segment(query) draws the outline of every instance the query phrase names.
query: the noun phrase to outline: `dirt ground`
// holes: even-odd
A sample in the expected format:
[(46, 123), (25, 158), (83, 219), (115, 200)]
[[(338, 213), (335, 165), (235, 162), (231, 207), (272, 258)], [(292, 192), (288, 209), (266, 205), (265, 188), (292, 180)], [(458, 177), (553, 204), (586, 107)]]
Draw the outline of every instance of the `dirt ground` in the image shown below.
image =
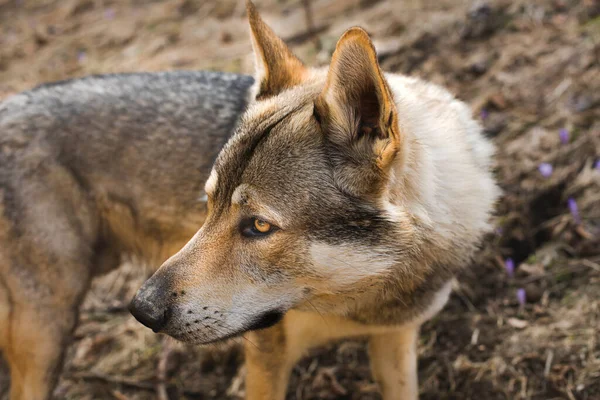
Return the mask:
[[(340, 34), (349, 26), (362, 25), (372, 34), (385, 70), (422, 77), (444, 85), (470, 106), (498, 147), (497, 174), (505, 194), (498, 207), (495, 231), (488, 236), (472, 265), (457, 279), (453, 296), (443, 312), (424, 326), (420, 343), (419, 373), (422, 399), (600, 399), (600, 3), (596, 0), (462, 0), (311, 0), (311, 26), (300, 0), (256, 0), (265, 18), (307, 64), (326, 64)], [(243, 2), (230, 0), (0, 0), (0, 99), (43, 82), (98, 73), (176, 69), (210, 69), (251, 73), (252, 63)], [(166, 399), (230, 399), (243, 398), (243, 358), (236, 342), (213, 349), (186, 346), (153, 334), (132, 319), (125, 309), (129, 299), (150, 270), (127, 265), (97, 281), (82, 307), (81, 321), (55, 396), (60, 399)], [(350, 341), (317, 350), (294, 369), (288, 396), (289, 400), (332, 399), (380, 399), (369, 372), (366, 348), (362, 341)], [(5, 373), (0, 379), (0, 399), (6, 398), (8, 383)]]

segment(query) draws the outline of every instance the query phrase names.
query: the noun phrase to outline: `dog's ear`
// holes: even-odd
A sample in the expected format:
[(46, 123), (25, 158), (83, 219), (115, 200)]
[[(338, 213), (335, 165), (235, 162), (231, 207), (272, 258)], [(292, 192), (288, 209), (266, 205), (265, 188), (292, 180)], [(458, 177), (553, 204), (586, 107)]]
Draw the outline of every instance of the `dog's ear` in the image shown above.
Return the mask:
[(276, 95), (282, 91), (299, 84), (303, 81), (305, 75), (307, 70), (303, 64), (292, 52), (287, 46), (272, 30), (262, 19), (251, 0), (247, 0), (247, 11), (250, 27), (252, 43), (256, 61), (256, 70), (255, 77), (258, 87), (256, 98), (258, 100), (270, 97)]
[(320, 120), (327, 135), (349, 162), (345, 163), (347, 168), (351, 163), (356, 171), (346, 170), (345, 174), (356, 183), (360, 183), (362, 177), (367, 182), (378, 174), (387, 173), (401, 146), (401, 135), (399, 130), (397, 111), (391, 91), (378, 64), (375, 48), (368, 35), (362, 28), (354, 27), (345, 32), (338, 42), (331, 62), (325, 86), (315, 103), (315, 117)]

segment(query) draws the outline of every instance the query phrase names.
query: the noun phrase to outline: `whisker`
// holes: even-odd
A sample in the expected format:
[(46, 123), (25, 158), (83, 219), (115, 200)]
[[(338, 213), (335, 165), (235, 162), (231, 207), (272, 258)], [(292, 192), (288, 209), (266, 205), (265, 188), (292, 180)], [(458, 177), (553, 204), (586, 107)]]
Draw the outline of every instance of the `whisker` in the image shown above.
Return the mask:
[(329, 329), (330, 327), (327, 321), (324, 317), (323, 315), (309, 299), (306, 299), (306, 300), (311, 306), (320, 316), (325, 324), (326, 324)]

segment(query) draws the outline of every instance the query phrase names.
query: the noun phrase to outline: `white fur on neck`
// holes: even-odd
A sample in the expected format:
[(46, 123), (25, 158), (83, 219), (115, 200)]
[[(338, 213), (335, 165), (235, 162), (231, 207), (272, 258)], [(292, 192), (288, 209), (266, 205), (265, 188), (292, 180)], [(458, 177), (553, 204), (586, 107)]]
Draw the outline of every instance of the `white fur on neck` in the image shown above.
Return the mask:
[[(489, 229), (490, 212), (499, 192), (490, 172), (491, 161), (494, 151), (493, 145), (482, 135), (479, 125), (474, 121), (466, 104), (456, 99), (446, 90), (436, 85), (413, 78), (394, 74), (385, 74), (386, 78), (393, 93), (399, 117), (400, 131), (403, 136), (403, 164), (392, 168), (390, 179), (390, 189), (382, 203), (392, 220), (396, 220), (399, 212), (407, 212), (419, 220), (422, 225), (430, 227), (443, 238), (448, 239), (460, 237), (469, 242), (476, 241), (483, 232)], [(397, 193), (395, 197), (388, 194)]]

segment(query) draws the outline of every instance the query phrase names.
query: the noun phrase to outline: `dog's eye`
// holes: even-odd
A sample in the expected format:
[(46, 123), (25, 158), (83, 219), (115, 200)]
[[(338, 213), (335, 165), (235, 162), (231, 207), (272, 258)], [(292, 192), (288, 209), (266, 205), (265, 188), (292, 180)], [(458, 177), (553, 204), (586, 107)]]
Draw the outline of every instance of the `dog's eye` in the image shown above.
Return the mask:
[(271, 224), (265, 221), (258, 219), (254, 219), (254, 229), (263, 234), (269, 232), (271, 229)]
[(268, 222), (262, 219), (254, 217), (249, 219), (242, 222), (241, 227), (241, 232), (244, 236), (249, 237), (257, 237), (266, 236), (273, 232), (276, 228), (275, 226)]

